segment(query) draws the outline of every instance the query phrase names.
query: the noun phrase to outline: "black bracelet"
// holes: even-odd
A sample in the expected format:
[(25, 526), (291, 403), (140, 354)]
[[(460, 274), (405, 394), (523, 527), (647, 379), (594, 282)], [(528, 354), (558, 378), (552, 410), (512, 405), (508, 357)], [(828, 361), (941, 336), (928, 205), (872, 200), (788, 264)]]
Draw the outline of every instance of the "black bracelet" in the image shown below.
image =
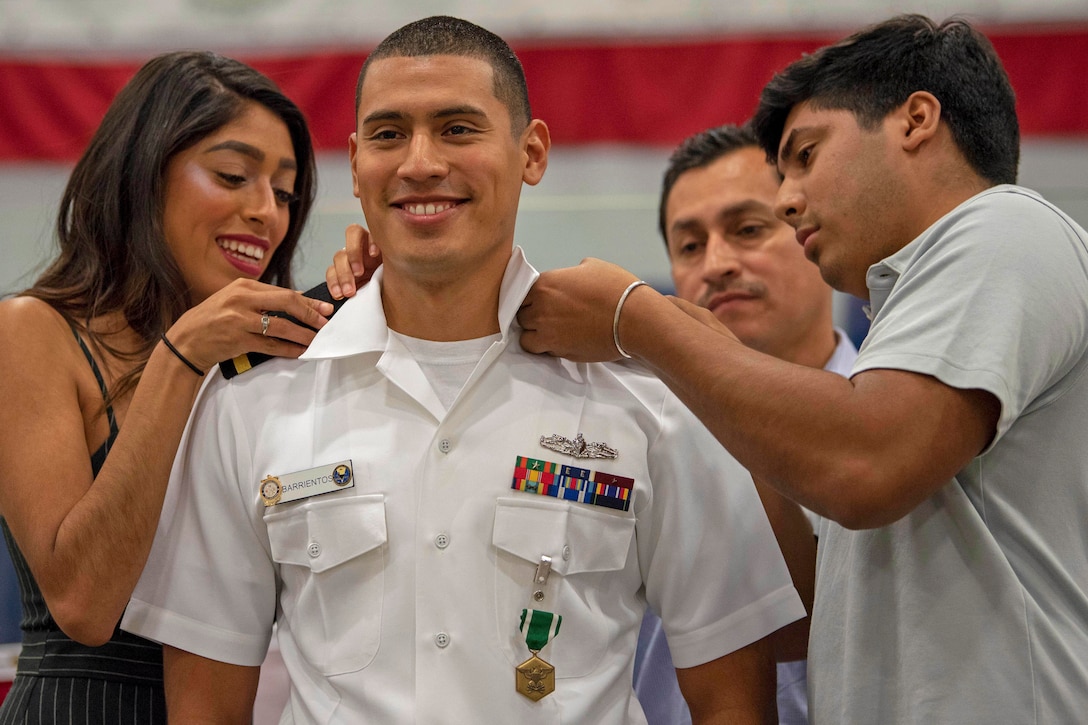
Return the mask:
[(160, 337), (170, 351), (191, 370), (199, 376), (203, 377), (206, 374), (196, 366), (179, 352), (170, 342), (164, 333), (160, 333)]

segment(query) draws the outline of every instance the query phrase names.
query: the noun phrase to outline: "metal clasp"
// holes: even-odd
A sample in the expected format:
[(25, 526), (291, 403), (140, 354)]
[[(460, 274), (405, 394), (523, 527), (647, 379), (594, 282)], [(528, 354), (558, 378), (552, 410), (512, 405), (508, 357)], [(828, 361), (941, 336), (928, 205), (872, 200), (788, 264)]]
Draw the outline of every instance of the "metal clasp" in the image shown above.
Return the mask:
[(533, 580), (534, 588), (533, 597), (534, 601), (538, 602), (542, 601), (545, 597), (544, 589), (547, 583), (551, 570), (552, 557), (545, 555), (541, 555), (540, 561), (537, 566), (535, 571)]

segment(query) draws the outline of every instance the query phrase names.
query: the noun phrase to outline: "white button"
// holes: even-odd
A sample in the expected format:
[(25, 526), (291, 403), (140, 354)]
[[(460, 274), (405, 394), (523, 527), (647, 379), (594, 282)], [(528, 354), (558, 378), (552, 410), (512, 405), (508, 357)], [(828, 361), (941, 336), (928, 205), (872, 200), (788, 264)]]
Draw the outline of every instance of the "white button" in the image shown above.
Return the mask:
[(436, 634), (434, 639), (436, 644), (439, 648), (443, 648), (447, 647), (450, 642), (450, 637), (446, 632), (441, 632)]
[(571, 549), (569, 545), (565, 545), (562, 550), (562, 559), (566, 561), (570, 559), (571, 553)]
[(442, 549), (447, 548), (450, 542), (449, 535), (445, 533), (441, 533), (435, 536), (434, 542), (437, 548)]
[(438, 442), (438, 447), (441, 452), (445, 454), (449, 453), (452, 447), (451, 443), (449, 439), (443, 439)]
[(320, 555), (322, 550), (321, 545), (317, 542), (310, 542), (307, 549), (308, 553), (311, 558), (315, 558)]

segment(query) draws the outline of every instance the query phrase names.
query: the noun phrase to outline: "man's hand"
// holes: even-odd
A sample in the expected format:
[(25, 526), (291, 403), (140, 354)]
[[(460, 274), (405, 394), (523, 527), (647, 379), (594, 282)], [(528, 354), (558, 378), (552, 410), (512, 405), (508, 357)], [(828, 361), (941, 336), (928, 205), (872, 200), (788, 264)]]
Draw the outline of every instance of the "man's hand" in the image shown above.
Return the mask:
[(613, 338), (613, 322), (617, 304), (625, 288), (637, 279), (634, 275), (618, 266), (596, 259), (584, 259), (579, 266), (543, 272), (527, 295), (518, 314), (518, 322), (524, 328), (520, 343), (527, 352), (546, 353), (579, 362), (609, 361), (621, 357)]
[(669, 296), (666, 298), (679, 309), (692, 318), (700, 322), (723, 335), (736, 340), (736, 336), (729, 330), (727, 326), (718, 319), (714, 313), (707, 309), (678, 297)]
[(382, 261), (380, 250), (371, 240), (368, 231), (360, 225), (352, 224), (347, 227), (345, 233), (345, 247), (334, 254), (333, 261), (326, 271), (326, 281), (328, 288), (334, 299), (339, 299), (353, 296), (359, 288), (366, 284)]

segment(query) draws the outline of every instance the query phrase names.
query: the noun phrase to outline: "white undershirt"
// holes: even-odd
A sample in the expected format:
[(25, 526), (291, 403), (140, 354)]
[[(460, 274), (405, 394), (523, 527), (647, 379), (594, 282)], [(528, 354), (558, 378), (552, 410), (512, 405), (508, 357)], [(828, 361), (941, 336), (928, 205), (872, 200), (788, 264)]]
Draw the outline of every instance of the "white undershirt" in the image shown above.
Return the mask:
[(450, 407), (486, 351), (493, 343), (501, 339), (501, 334), (497, 333), (485, 337), (461, 341), (441, 342), (413, 338), (390, 330), (390, 334), (399, 339), (419, 365), (446, 410)]

